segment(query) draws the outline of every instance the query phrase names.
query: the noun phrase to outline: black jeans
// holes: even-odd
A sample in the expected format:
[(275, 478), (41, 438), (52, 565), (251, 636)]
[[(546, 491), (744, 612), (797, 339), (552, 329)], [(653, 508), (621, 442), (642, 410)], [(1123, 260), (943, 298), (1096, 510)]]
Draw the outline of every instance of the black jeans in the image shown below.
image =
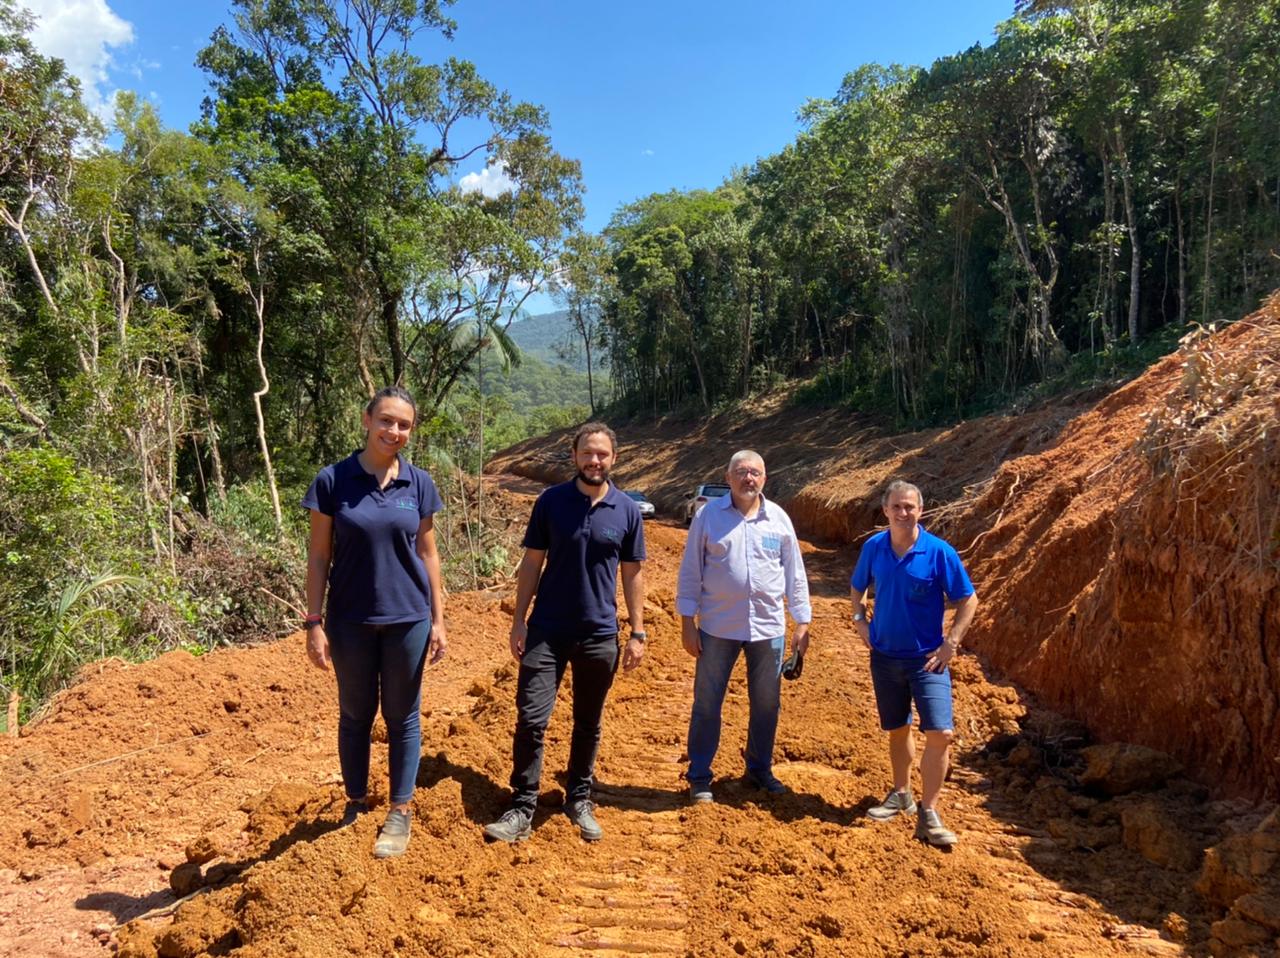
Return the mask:
[(619, 662), (619, 649), (616, 636), (561, 636), (530, 629), (520, 667), (517, 694), (517, 722), (513, 745), (513, 770), (510, 782), (514, 807), (532, 814), (539, 794), (543, 759), (544, 734), (555, 704), (558, 688), (568, 665), (573, 668), (573, 730), (570, 749), (566, 803), (589, 798), (600, 737), (603, 708)]

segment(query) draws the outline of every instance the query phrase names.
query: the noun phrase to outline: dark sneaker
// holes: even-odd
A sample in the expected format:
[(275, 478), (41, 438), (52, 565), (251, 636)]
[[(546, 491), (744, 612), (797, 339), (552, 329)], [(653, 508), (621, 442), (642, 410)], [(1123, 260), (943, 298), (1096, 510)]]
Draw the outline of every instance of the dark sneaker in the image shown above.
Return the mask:
[(496, 821), (485, 826), (484, 831), (487, 838), (508, 843), (513, 843), (523, 841), (529, 838), (532, 832), (531, 824), (532, 818), (531, 814), (516, 808), (511, 808)]
[(689, 799), (692, 804), (708, 804), (714, 802), (714, 797), (709, 784), (691, 784), (689, 788)]
[(404, 855), (409, 843), (411, 819), (409, 811), (393, 810), (389, 811), (374, 845), (373, 856), (380, 859)]
[(945, 848), (955, 845), (957, 841), (956, 834), (944, 826), (936, 810), (921, 808), (916, 829), (916, 837), (934, 847)]
[(575, 801), (565, 806), (565, 813), (578, 829), (583, 840), (590, 842), (599, 841), (603, 836), (603, 830), (594, 816), (594, 804), (589, 800), (584, 799)]
[(348, 827), (355, 824), (359, 816), (366, 813), (368, 809), (366, 801), (362, 800), (357, 801), (349, 800), (345, 804), (342, 816), (339, 823), (339, 827)]
[(900, 814), (911, 814), (917, 810), (917, 805), (910, 791), (901, 792), (893, 790), (886, 797), (882, 803), (868, 809), (867, 816), (875, 821), (887, 821)]
[(787, 786), (771, 774), (764, 776), (758, 776), (749, 773), (746, 778), (748, 783), (753, 787), (764, 791), (772, 795), (778, 795), (785, 794), (790, 790)]

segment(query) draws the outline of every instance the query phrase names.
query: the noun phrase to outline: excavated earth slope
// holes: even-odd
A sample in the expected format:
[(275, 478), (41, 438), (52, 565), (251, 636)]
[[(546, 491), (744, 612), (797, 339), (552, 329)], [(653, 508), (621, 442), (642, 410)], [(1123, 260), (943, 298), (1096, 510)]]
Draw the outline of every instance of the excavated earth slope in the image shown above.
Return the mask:
[[(619, 477), (674, 512), (695, 483), (719, 477), (732, 450), (752, 446), (767, 458), (771, 494), (785, 505), (802, 533), (856, 545), (881, 523), (877, 494), (890, 477), (901, 476), (920, 484), (931, 502), (927, 525), (951, 539), (965, 558), (983, 602), (970, 642), (989, 662), (1104, 738), (1137, 742), (1169, 751), (1219, 793), (1274, 799), (1280, 795), (1280, 460), (1280, 299), (1278, 295), (1261, 311), (1219, 332), (1189, 337), (1185, 347), (1125, 386), (1102, 396), (1082, 396), (1022, 415), (985, 417), (947, 429), (890, 437), (831, 410), (798, 415), (769, 409), (690, 423), (622, 428)], [(567, 474), (567, 440), (562, 435), (525, 443), (496, 458), (490, 468), (547, 480)]]
[[(770, 799), (739, 783), (747, 701), (740, 674), (729, 687), (714, 806), (687, 806), (680, 776), (694, 670), (679, 644), (673, 589), (684, 533), (664, 520), (649, 525), (649, 654), (636, 672), (619, 676), (608, 705), (597, 792), (605, 841), (584, 845), (558, 809), (571, 718), (566, 687), (549, 732), (544, 801), (532, 840), (517, 847), (484, 844), (480, 827), (504, 808), (517, 672), (506, 651), (510, 596), (502, 589), (450, 597), (451, 654), (424, 679), (424, 750), (410, 851), (401, 861), (376, 862), (368, 854), (382, 809), (341, 830), (332, 678), (306, 665), (301, 637), (196, 658), (177, 652), (145, 665), (95, 664), (17, 739), (0, 739), (0, 794), (11, 813), (0, 818), (0, 954), (167, 956), (689, 955), (988, 956), (1275, 954), (1280, 927), (1280, 812), (1256, 801), (1273, 782), (1275, 676), (1255, 671), (1275, 660), (1275, 309), (1208, 339), (1109, 397), (1081, 397), (1076, 405), (890, 439), (828, 413), (792, 419), (780, 410), (672, 430), (625, 429), (621, 481), (650, 488), (670, 508), (684, 487), (714, 476), (734, 447), (756, 446), (770, 461), (770, 488), (805, 528), (833, 544), (805, 546), (815, 603), (814, 645), (802, 679), (785, 687), (776, 768), (792, 794)], [(917, 478), (944, 503), (929, 520), (963, 546), (985, 605), (971, 654), (957, 660), (957, 756), (943, 811), (962, 843), (948, 855), (916, 843), (908, 820), (874, 824), (864, 814), (888, 785), (884, 738), (876, 727), (865, 654), (847, 625), (847, 577), (858, 539), (875, 524), (874, 489), (898, 471)], [(512, 452), (499, 465), (545, 480), (563, 466), (552, 443)], [(1050, 711), (986, 668), (993, 661), (1075, 718)], [(494, 489), (514, 524), (532, 500)], [(1147, 708), (1166, 716), (1162, 736), (1148, 735)], [(1088, 744), (1101, 736), (1158, 745)], [(1202, 781), (1179, 776), (1179, 761)]]

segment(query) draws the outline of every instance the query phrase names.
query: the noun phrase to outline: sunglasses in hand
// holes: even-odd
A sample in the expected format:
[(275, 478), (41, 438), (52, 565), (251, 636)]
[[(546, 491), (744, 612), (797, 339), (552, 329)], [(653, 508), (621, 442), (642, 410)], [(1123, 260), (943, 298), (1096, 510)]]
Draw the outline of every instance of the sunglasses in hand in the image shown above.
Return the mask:
[(782, 664), (782, 676), (789, 680), (794, 680), (800, 678), (802, 673), (804, 659), (803, 655), (797, 652), (793, 652)]

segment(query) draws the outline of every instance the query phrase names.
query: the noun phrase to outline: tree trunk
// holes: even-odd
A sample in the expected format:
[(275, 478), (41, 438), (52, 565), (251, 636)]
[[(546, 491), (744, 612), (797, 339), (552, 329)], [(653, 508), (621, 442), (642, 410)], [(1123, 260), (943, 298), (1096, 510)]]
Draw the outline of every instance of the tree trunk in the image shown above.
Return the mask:
[[(265, 284), (260, 284), (256, 290), (246, 278), (246, 287), (253, 303), (257, 322), (256, 360), (262, 387), (253, 394), (258, 438), (266, 472), (277, 539), (283, 540), (283, 523), (278, 491), (266, 431), (262, 399), (269, 392), (270, 384), (263, 356), (265, 332)], [(255, 272), (261, 277), (258, 251), (254, 251)]]
[(391, 355), (393, 384), (402, 385), (405, 366), (405, 359), (399, 321), (400, 295), (396, 292), (384, 291), (381, 309), (383, 324)]
[(1202, 324), (1208, 324), (1209, 302), (1211, 287), (1211, 264), (1212, 232), (1218, 144), (1223, 104), (1220, 100), (1216, 117), (1210, 157), (1210, 171), (1205, 216), (1204, 265), (1202, 281)]
[(1141, 247), (1134, 195), (1133, 174), (1121, 133), (1118, 129), (1115, 134), (1116, 139), (1117, 157), (1119, 162), (1127, 229), (1131, 250), (1131, 257), (1127, 327), (1130, 344), (1137, 344), (1139, 332), (1138, 326), (1140, 301), (1141, 258)]
[(1112, 238), (1112, 231), (1115, 215), (1115, 199), (1114, 180), (1111, 172), (1110, 153), (1104, 141), (1101, 151), (1104, 194), (1103, 253), (1103, 292), (1101, 310), (1101, 322), (1105, 343), (1109, 345), (1119, 338), (1118, 322), (1114, 311), (1115, 297), (1115, 248)]
[(175, 523), (174, 502), (176, 498), (176, 447), (177, 439), (173, 416), (173, 382), (166, 377), (164, 384), (165, 415), (167, 436), (166, 509), (168, 551), (170, 572), (176, 579), (175, 536)]
[(28, 261), (47, 305), (55, 316), (59, 315), (60, 311), (53, 297), (25, 228), (25, 217), (36, 195), (33, 189), (23, 204), (17, 217), (12, 216), (6, 206), (0, 204), (0, 219), (15, 232), (26, 253)]

